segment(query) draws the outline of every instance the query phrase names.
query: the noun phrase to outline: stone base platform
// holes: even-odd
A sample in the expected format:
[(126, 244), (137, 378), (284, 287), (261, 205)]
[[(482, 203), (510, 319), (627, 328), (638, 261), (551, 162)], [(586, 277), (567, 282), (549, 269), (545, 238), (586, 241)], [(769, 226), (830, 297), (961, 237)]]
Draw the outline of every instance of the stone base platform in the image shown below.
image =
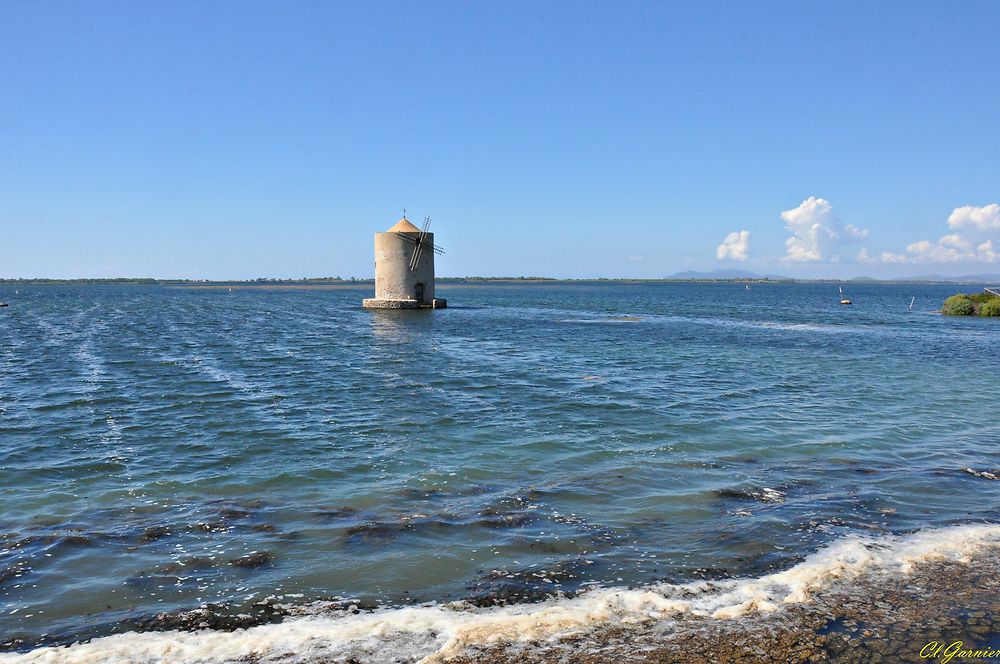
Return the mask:
[(442, 309), (447, 307), (447, 303), (446, 299), (440, 298), (434, 298), (431, 304), (421, 302), (413, 299), (389, 299), (367, 298), (363, 300), (363, 307), (370, 309), (418, 309), (425, 308)]

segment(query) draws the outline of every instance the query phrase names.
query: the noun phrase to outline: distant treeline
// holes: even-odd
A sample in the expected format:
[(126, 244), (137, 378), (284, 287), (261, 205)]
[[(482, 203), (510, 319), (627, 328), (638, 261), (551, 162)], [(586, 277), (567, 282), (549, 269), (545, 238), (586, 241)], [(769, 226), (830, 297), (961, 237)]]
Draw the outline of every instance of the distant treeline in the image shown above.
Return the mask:
[[(954, 283), (934, 280), (907, 279), (891, 280), (859, 279), (776, 279), (764, 277), (700, 278), (609, 278), (605, 277), (593, 278), (564, 279), (536, 276), (506, 276), (500, 277), (467, 276), (463, 277), (437, 277), (436, 281), (443, 284), (482, 283), (548, 283), (552, 284), (619, 283), (751, 283), (758, 284), (807, 283), (858, 284), (931, 284)], [(188, 285), (258, 285), (373, 284), (374, 278), (315, 277), (296, 279), (260, 278), (243, 280), (125, 278), (104, 278), (68, 279), (34, 278), (0, 279), (0, 285), (161, 285), (165, 286)]]
[(656, 278), (611, 278), (605, 277), (583, 278), (556, 278), (531, 276), (525, 277), (492, 277), (470, 276), (468, 277), (437, 277), (436, 282), (446, 283), (511, 282), (517, 283), (526, 282), (562, 283), (569, 284), (604, 283), (615, 283), (619, 284), (632, 283), (640, 284), (655, 283), (792, 283), (798, 281), (791, 279), (773, 279), (765, 277), (741, 278), (676, 278), (672, 277)]
[[(34, 278), (0, 279), (0, 285), (207, 285), (242, 285), (277, 284), (288, 285), (330, 284), (369, 284), (374, 282), (374, 278), (342, 278), (338, 276), (295, 279), (261, 278), (245, 280), (169, 279), (141, 278), (108, 278), (66, 279)], [(650, 279), (632, 278), (590, 278), (564, 279), (536, 276), (505, 276), (497, 277), (475, 276), (464, 277), (436, 277), (438, 283), (588, 283), (667, 283), (690, 282), (715, 283), (779, 283), (779, 281), (766, 278), (696, 279), (657, 278)]]
[(509, 277), (492, 277), (471, 276), (467, 277), (437, 277), (436, 282), (443, 283), (513, 282), (576, 283), (683, 283), (692, 282), (715, 283), (760, 283), (765, 282), (778, 283), (778, 281), (765, 278), (738, 278), (688, 279), (666, 278), (609, 278), (605, 277), (585, 278), (556, 278), (531, 276)]
[(156, 284), (160, 281), (150, 278), (126, 278), (104, 279), (63, 279), (41, 278), (18, 278), (16, 279), (0, 279), (0, 284), (7, 285), (72, 285), (77, 284), (81, 285), (88, 284)]
[(293, 284), (342, 283), (371, 283), (375, 280), (371, 278), (366, 279), (333, 277), (326, 277), (293, 279), (261, 278), (246, 280), (171, 279), (139, 278), (104, 278), (66, 279), (34, 278), (0, 279), (0, 285), (204, 285), (227, 284)]
[(521, 282), (528, 281), (545, 282), (568, 281), (553, 278), (536, 276), (517, 276), (495, 277), (473, 276), (468, 276), (464, 277), (436, 277), (436, 282), (449, 283), (486, 282)]

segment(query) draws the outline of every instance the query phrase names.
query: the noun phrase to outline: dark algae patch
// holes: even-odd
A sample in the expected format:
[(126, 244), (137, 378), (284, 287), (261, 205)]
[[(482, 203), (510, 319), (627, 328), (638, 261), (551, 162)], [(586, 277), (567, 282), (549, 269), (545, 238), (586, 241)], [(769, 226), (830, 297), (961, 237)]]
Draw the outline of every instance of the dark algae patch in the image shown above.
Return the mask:
[(494, 569), (483, 574), (466, 587), (474, 594), (465, 601), (474, 606), (484, 607), (542, 601), (554, 596), (573, 596), (590, 563), (582, 559), (561, 560), (547, 567), (533, 567), (514, 570)]
[(146, 543), (158, 540), (169, 535), (170, 531), (168, 527), (164, 526), (154, 526), (146, 529), (143, 533), (142, 542)]
[(230, 560), (230, 564), (236, 567), (245, 568), (256, 568), (268, 565), (273, 564), (274, 560), (274, 555), (266, 551), (261, 552), (255, 552)]

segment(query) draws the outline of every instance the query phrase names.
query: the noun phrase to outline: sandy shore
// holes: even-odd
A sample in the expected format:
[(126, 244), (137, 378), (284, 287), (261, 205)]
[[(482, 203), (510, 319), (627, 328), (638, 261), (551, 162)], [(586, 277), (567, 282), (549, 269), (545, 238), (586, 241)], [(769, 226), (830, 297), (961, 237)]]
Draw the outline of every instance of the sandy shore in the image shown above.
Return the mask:
[[(478, 648), (449, 661), (459, 664), (539, 663), (582, 664), (638, 662), (888, 662), (945, 661), (945, 651), (959, 640), (962, 650), (1000, 649), (1000, 559), (995, 552), (981, 555), (969, 563), (923, 563), (910, 575), (872, 578), (864, 584), (818, 591), (809, 603), (790, 606), (774, 613), (747, 615), (735, 620), (685, 618), (679, 621), (628, 628), (617, 627), (555, 642), (499, 645), (487, 648)], [(1000, 657), (956, 657), (951, 662), (1000, 661)], [(945, 645), (935, 658), (931, 641)]]

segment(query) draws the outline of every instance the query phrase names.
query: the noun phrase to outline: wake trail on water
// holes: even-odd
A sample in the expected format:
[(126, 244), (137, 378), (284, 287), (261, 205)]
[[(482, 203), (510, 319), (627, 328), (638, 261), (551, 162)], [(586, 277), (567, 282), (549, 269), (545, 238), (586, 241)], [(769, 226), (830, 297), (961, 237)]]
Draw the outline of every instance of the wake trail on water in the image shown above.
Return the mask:
[(977, 555), (1000, 547), (1000, 525), (978, 524), (924, 530), (905, 536), (868, 537), (855, 535), (836, 540), (787, 570), (758, 577), (678, 584), (662, 583), (632, 588), (596, 588), (572, 597), (557, 597), (537, 603), (478, 609), (464, 602), (381, 609), (360, 613), (319, 603), (295, 608), (284, 622), (225, 632), (206, 630), (191, 632), (171, 631), (118, 634), (68, 646), (39, 648), (25, 653), (0, 655), (0, 664), (45, 663), (150, 662), (207, 663), (249, 660), (254, 662), (303, 661), (345, 661), (352, 656), (367, 661), (433, 664), (463, 653), (468, 648), (500, 643), (531, 642), (584, 634), (603, 628), (659, 623), (682, 625), (686, 619), (733, 621), (747, 615), (778, 613), (785, 607), (809, 602), (814, 593), (840, 585), (862, 595), (872, 578), (906, 576), (924, 563), (939, 562), (968, 563)]

